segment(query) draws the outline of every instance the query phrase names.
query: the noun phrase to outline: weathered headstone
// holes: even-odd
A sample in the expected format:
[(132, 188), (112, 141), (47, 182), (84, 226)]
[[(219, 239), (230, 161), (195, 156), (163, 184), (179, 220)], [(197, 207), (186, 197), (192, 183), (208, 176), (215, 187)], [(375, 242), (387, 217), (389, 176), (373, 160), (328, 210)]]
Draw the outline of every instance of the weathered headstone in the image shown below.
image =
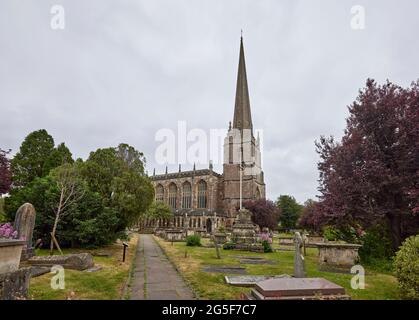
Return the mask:
[(29, 203), (25, 203), (17, 210), (15, 218), (14, 227), (18, 233), (18, 237), (25, 240), (26, 244), (23, 249), (22, 252), (21, 260), (26, 260), (34, 255), (34, 250), (32, 242), (33, 233), (35, 225), (36, 212), (34, 206)]
[(306, 276), (305, 273), (305, 266), (304, 257), (302, 253), (303, 241), (303, 240), (299, 232), (295, 232), (294, 241), (295, 246), (294, 261), (294, 277), (297, 278), (303, 278)]

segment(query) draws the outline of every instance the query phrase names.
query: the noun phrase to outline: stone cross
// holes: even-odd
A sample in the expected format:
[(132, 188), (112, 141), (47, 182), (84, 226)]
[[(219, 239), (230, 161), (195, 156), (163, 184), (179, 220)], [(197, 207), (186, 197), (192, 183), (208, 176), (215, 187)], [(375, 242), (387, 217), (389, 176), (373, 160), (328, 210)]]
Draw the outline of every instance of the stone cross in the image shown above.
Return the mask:
[(294, 263), (294, 277), (297, 278), (302, 278), (306, 277), (305, 272), (305, 264), (304, 257), (302, 254), (301, 250), (303, 246), (303, 240), (299, 232), (295, 232), (294, 241), (295, 246)]
[(23, 239), (27, 242), (22, 252), (22, 260), (25, 260), (33, 256), (34, 256), (34, 250), (32, 242), (33, 233), (35, 225), (36, 212), (34, 206), (29, 203), (25, 203), (17, 210), (15, 218), (14, 227), (18, 233), (18, 237)]

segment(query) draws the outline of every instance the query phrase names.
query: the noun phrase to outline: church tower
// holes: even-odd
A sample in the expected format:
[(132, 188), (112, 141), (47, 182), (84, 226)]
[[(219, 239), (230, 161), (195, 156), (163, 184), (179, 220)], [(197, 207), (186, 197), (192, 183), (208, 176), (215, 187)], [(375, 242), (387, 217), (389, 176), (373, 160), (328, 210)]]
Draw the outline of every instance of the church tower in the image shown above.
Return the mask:
[(254, 137), (247, 77), (243, 41), (241, 36), (240, 43), (240, 49), (235, 102), (233, 122), (230, 126), (226, 137), (224, 141), (223, 187), (224, 191), (224, 211), (229, 216), (234, 218), (237, 214), (237, 209), (240, 205), (240, 174), (242, 177), (242, 197), (243, 201), (265, 198), (265, 186), (262, 168), (261, 167), (260, 139)]

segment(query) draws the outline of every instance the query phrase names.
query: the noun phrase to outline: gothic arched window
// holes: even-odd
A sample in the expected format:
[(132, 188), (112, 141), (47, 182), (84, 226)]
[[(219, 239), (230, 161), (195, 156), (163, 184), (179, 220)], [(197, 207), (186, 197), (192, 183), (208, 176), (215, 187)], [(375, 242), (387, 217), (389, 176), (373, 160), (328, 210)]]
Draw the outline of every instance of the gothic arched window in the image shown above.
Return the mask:
[(156, 191), (156, 196), (155, 198), (156, 202), (163, 202), (164, 200), (164, 188), (160, 183), (158, 186), (157, 184)]
[(191, 185), (189, 182), (185, 182), (183, 185), (182, 200), (182, 208), (186, 209), (190, 209), (191, 207), (192, 190)]
[(169, 185), (169, 205), (174, 209), (176, 209), (177, 190), (177, 186), (173, 183)]
[(207, 208), (207, 184), (205, 181), (201, 180), (198, 184), (198, 208)]

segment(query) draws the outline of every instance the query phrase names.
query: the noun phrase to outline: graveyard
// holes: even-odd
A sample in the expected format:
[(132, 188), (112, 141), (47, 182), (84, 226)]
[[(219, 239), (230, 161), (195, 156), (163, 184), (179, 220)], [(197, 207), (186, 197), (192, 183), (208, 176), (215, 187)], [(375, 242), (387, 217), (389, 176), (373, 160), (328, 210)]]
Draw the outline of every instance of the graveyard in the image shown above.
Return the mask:
[[(226, 275), (238, 276), (237, 271), (233, 273), (223, 272), (224, 273), (204, 271), (205, 266), (242, 267), (246, 268), (240, 274), (251, 275), (262, 275), (266, 276), (285, 275), (293, 276), (294, 270), (294, 251), (277, 251), (270, 253), (260, 253), (231, 250), (221, 250), (221, 259), (218, 259), (214, 248), (198, 247), (189, 247), (183, 242), (176, 242), (172, 243), (156, 237), (156, 240), (184, 277), (202, 299), (240, 299), (241, 294), (251, 290), (247, 287), (240, 287), (228, 285), (225, 280)], [(318, 277), (326, 279), (343, 287), (352, 299), (375, 299), (379, 300), (394, 299), (399, 299), (397, 284), (397, 280), (391, 272), (384, 273), (368, 268), (366, 270), (366, 288), (362, 290), (355, 290), (351, 288), (351, 279), (353, 275), (349, 273), (339, 273), (320, 271), (318, 260), (318, 248), (307, 248), (305, 262), (307, 277)], [(252, 258), (256, 257), (273, 262), (268, 264), (248, 264), (239, 262), (245, 257)], [(210, 244), (209, 240), (203, 241), (203, 245)], [(185, 259), (185, 251), (187, 254)]]
[[(135, 252), (138, 236), (133, 236), (128, 246), (126, 261), (122, 263), (122, 245), (120, 242), (103, 248), (82, 251), (92, 254), (95, 266), (99, 266), (99, 270), (95, 271), (66, 270), (65, 277), (65, 290), (51, 288), (51, 279), (55, 274), (47, 273), (37, 277), (33, 277), (30, 282), (29, 295), (28, 299), (41, 300), (118, 300), (125, 299), (127, 294), (127, 289), (130, 269), (135, 256)], [(77, 254), (80, 250), (63, 249), (63, 254)], [(37, 255), (42, 256), (46, 256), (49, 254), (48, 250), (37, 250)]]
[[(23, 21), (48, 17), (45, 5), (31, 11), (18, 5), (1, 5), (6, 18), (23, 8), (26, 17), (10, 27), (18, 36), (3, 32), (5, 50), (0, 50), (5, 66), (1, 95), (0, 158), (0, 300), (239, 300), (243, 301), (334, 300), (419, 300), (419, 85), (416, 50), (401, 50), (414, 44), (407, 31), (416, 30), (417, 17), (399, 19), (407, 30), (386, 30), (372, 22), (370, 38), (356, 36), (351, 30), (363, 30), (364, 6), (340, 7), (335, 14), (354, 13), (350, 33), (328, 13), (333, 4), (309, 17), (302, 15), (305, 5), (267, 3), (259, 7), (238, 1), (227, 11), (209, 3), (184, 15), (194, 3), (155, 5), (127, 1), (126, 17), (116, 4), (104, 4), (102, 10), (81, 10), (79, 20), (71, 18), (65, 33), (64, 6), (51, 8), (52, 20), (22, 28)], [(193, 316), (196, 309), (167, 305), (166, 314)], [(77, 1), (69, 2), (69, 14), (77, 16)], [(404, 35), (391, 43), (384, 36), (391, 33)], [(292, 28), (285, 28), (295, 17), (305, 17)], [(165, 14), (154, 22), (152, 14)], [(249, 35), (237, 31), (248, 27)], [(206, 15), (215, 8), (213, 19)], [(408, 14), (418, 10), (404, 8)]]

